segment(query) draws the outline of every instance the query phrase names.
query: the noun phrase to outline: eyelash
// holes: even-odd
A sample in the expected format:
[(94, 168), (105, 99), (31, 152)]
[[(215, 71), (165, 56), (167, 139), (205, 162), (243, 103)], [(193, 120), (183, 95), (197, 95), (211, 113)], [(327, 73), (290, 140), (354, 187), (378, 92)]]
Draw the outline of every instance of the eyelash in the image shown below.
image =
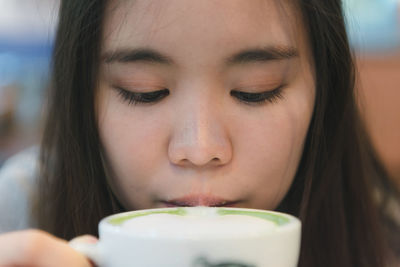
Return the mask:
[(260, 105), (265, 103), (266, 102), (274, 103), (281, 99), (283, 99), (282, 89), (284, 88), (284, 85), (281, 85), (273, 90), (259, 93), (250, 93), (234, 90), (232, 90), (230, 94), (235, 97), (240, 101), (246, 104), (251, 105)]
[(149, 104), (154, 103), (169, 95), (169, 91), (168, 89), (164, 89), (147, 93), (139, 93), (133, 92), (123, 89), (119, 87), (115, 87), (115, 89), (117, 89), (119, 96), (130, 105), (135, 105), (141, 103), (145, 104)]
[[(283, 85), (271, 91), (268, 91), (260, 93), (250, 93), (234, 90), (229, 94), (245, 104), (252, 105), (260, 105), (266, 102), (274, 103), (283, 98), (282, 91)], [(128, 105), (145, 104), (151, 104), (157, 102), (161, 100), (165, 97), (169, 95), (169, 89), (164, 89), (147, 93), (138, 93), (129, 91), (119, 87), (114, 87), (117, 91), (122, 100), (128, 103)]]

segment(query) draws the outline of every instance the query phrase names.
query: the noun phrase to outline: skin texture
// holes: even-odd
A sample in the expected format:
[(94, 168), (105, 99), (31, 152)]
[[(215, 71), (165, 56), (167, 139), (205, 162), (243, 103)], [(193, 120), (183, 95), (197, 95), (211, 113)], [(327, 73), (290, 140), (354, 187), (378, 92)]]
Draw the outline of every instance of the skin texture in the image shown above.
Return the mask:
[[(227, 201), (234, 201), (234, 207), (275, 209), (290, 187), (300, 160), (304, 142), (314, 106), (315, 90), (312, 66), (302, 30), (288, 6), (276, 6), (274, 1), (223, 0), (219, 1), (153, 0), (122, 1), (108, 7), (102, 52), (104, 60), (119, 51), (143, 48), (155, 50), (171, 59), (171, 64), (143, 61), (122, 61), (105, 60), (100, 67), (100, 81), (97, 96), (98, 125), (104, 151), (103, 156), (110, 182), (115, 194), (127, 209), (138, 209), (164, 207), (166, 202), (179, 199), (182, 205), (221, 205)], [(296, 47), (298, 56), (285, 60), (260, 61), (231, 64), (226, 64), (226, 59), (241, 51), (267, 47)], [(133, 104), (124, 100), (116, 87), (132, 92), (150, 92), (168, 88), (169, 95), (154, 103), (143, 103)], [(261, 104), (246, 103), (231, 95), (232, 90), (255, 93), (273, 90), (283, 85), (281, 97)]]

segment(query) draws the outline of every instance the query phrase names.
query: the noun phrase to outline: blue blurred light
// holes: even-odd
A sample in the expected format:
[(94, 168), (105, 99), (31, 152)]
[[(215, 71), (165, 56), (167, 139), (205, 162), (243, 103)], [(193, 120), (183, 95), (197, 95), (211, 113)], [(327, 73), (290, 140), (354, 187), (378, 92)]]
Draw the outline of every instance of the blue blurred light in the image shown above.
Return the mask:
[(365, 51), (381, 51), (394, 49), (400, 47), (400, 17), (399, 0), (344, 0), (343, 2), (346, 14), (346, 20), (350, 41), (354, 48)]

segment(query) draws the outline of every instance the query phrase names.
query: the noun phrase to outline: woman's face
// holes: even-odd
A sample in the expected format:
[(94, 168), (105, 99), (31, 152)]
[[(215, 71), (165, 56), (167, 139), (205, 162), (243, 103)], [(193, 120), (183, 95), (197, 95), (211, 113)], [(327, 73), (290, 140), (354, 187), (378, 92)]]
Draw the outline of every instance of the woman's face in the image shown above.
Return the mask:
[(116, 1), (108, 6), (103, 37), (101, 72), (97, 100), (98, 125), (104, 152), (104, 160), (112, 189), (127, 210), (173, 206), (229, 206), (268, 209), (275, 209), (287, 192), (294, 178), (302, 153), (305, 138), (314, 106), (315, 90), (312, 66), (304, 35), (292, 9), (285, 5), (277, 6), (273, 0), (206, 0), (198, 1), (176, 0), (138, 0), (134, 1)]

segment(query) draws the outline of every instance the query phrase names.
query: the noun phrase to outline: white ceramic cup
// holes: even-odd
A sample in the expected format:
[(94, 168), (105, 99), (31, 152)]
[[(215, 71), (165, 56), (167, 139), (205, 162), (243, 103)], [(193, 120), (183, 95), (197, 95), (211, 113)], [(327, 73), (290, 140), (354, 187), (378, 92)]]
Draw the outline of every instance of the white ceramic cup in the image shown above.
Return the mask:
[(301, 224), (298, 219), (290, 215), (271, 211), (220, 207), (215, 208), (207, 207), (180, 207), (172, 208), (141, 210), (116, 214), (102, 219), (99, 225), (99, 234), (100, 238), (98, 244), (86, 244), (72, 241), (71, 246), (84, 254), (101, 267), (123, 267), (127, 266), (140, 267), (216, 267), (220, 266), (241, 267), (293, 267), (297, 266), (300, 247)]

